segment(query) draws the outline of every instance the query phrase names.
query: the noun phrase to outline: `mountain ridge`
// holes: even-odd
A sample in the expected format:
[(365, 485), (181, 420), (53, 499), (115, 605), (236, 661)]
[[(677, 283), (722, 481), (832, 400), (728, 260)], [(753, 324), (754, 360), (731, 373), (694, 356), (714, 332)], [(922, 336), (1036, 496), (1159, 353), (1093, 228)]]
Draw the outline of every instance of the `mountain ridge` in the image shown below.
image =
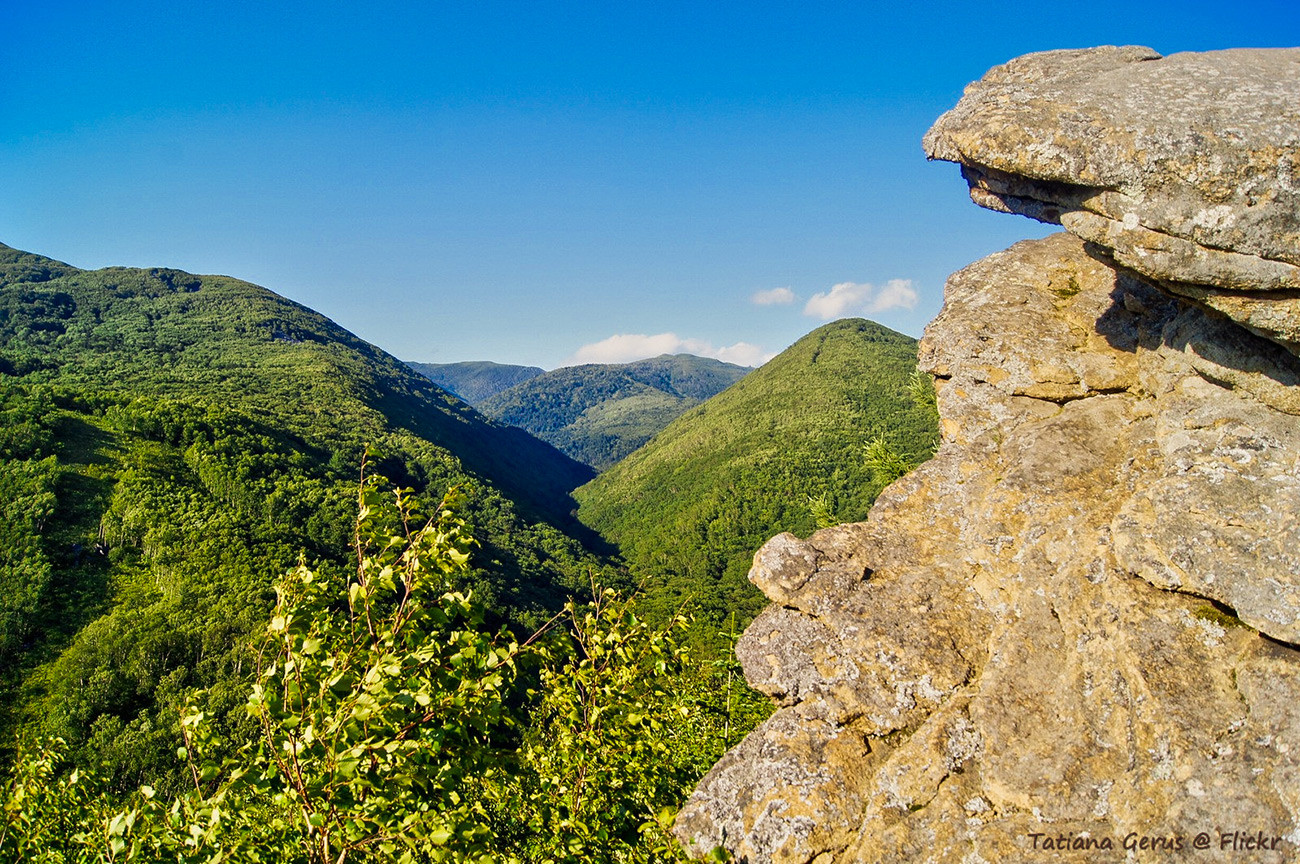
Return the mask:
[[(43, 349), (81, 350), (72, 362), (60, 361), (90, 384), (109, 390), (144, 388), (159, 392), (196, 381), (217, 391), (221, 399), (267, 417), (267, 406), (247, 397), (251, 392), (284, 405), (341, 400), (363, 409), (364, 428), (344, 430), (354, 442), (365, 433), (378, 434), (386, 426), (406, 430), (456, 453), (468, 468), (551, 520), (565, 521), (568, 491), (588, 477), (591, 470), (519, 431), (485, 417), (388, 354), (310, 308), (260, 286), (227, 276), (201, 276), (167, 268), (107, 268), (84, 270), (5, 246), (0, 255), (0, 276), (10, 285), (27, 272), (43, 277), (28, 292), (32, 297), (12, 297), (0, 314), (0, 337), (6, 345), (4, 359), (7, 363), (40, 362)], [(16, 353), (4, 322), (22, 313), (32, 320), (29, 327), (52, 335), (51, 339), (27, 339)], [(66, 289), (47, 297), (51, 285), (67, 278), (95, 284), (79, 285), (90, 308), (78, 312), (76, 300)], [(293, 431), (308, 434), (320, 424), (331, 425), (329, 416), (298, 417), (291, 413), (284, 416)], [(240, 347), (237, 356), (205, 349), (219, 334)], [(306, 395), (285, 386), (284, 371), (307, 372), (291, 379), (310, 388)], [(140, 305), (170, 308), (143, 310)]]
[(684, 411), (734, 384), (749, 372), (748, 368), (690, 354), (667, 354), (623, 364), (585, 364), (557, 368), (516, 385), (480, 403), (481, 410), (500, 421), (518, 426), (600, 471), (611, 466), (644, 443)]
[(691, 595), (702, 601), (704, 616), (718, 623), (729, 609), (750, 617), (761, 608), (762, 597), (744, 580), (755, 547), (777, 529), (809, 534), (821, 518), (855, 519), (864, 515), (883, 484), (861, 453), (878, 436), (914, 461), (924, 461), (938, 432), (932, 402), (918, 401), (910, 388), (916, 365), (917, 340), (865, 319), (842, 319), (816, 329), (725, 391), (687, 410), (646, 444), (576, 491), (579, 518), (617, 544), (634, 572), (651, 577), (650, 592), (664, 609), (674, 608)]
[(407, 361), (407, 365), (439, 386), (474, 406), (504, 390), (545, 372), (541, 367), (506, 364), (483, 360), (448, 363), (431, 363)]

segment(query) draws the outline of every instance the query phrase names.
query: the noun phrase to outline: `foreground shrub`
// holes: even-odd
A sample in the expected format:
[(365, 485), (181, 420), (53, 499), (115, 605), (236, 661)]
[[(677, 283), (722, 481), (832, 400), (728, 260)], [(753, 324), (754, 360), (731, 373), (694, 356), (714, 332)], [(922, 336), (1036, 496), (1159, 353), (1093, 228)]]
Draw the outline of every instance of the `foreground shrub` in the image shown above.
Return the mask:
[(279, 582), (275, 609), (256, 649), (259, 672), (246, 701), (258, 733), (236, 750), (218, 740), (200, 692), (182, 712), (178, 749), (193, 788), (166, 800), (147, 785), (126, 796), (115, 795), (91, 772), (70, 768), (62, 741), (52, 739), (24, 751), (7, 783), (0, 821), (0, 861), (61, 862), (173, 861), (178, 862), (461, 862), (516, 861), (653, 862), (684, 858), (666, 831), (685, 791), (730, 741), (732, 694), (726, 693), (727, 741), (709, 734), (722, 693), (685, 673), (681, 615), (661, 629), (638, 619), (631, 601), (594, 586), (591, 604), (572, 603), (524, 643), (487, 625), (484, 608), (464, 589), (471, 545), (451, 495), (425, 519), (408, 490), (386, 491), (377, 477), (362, 481), (355, 537), (356, 569), (344, 580), (300, 565)]

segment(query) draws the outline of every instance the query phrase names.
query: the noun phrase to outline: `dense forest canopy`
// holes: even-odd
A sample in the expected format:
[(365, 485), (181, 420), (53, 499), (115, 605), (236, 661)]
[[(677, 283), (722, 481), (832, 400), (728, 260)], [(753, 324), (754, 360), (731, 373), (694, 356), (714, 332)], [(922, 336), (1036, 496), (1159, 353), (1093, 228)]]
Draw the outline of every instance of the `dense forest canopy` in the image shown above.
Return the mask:
[(249, 634), (269, 607), (272, 581), (302, 557), (327, 571), (347, 562), (360, 457), (368, 444), (378, 450), (377, 470), (431, 498), (460, 488), (467, 522), (479, 544), (468, 580), (495, 614), (522, 622), (541, 620), (590, 587), (588, 573), (602, 563), (578, 538), (568, 491), (591, 471), (521, 431), (491, 422), (395, 360), (319, 315), (263, 289), (225, 277), (198, 277), (176, 271), (115, 268), (89, 272), (4, 247), (0, 252), (0, 409), (5, 415), (0, 489), (6, 503), (0, 523), (6, 542), (0, 574), (0, 679), (5, 692), (0, 721), (8, 747), (16, 728), (57, 734), (87, 760), (109, 760), (119, 778), (177, 778), (172, 758), (177, 702), (196, 686), (210, 691), (220, 722), (236, 723)]
[(110, 764), (71, 766), (66, 741), (53, 737), (25, 746), (2, 789), (0, 861), (49, 862), (160, 861), (337, 864), (348, 862), (649, 862), (685, 860), (667, 828), (690, 783), (763, 716), (760, 704), (738, 692), (734, 666), (688, 669), (678, 619), (656, 628), (637, 617), (633, 601), (597, 584), (588, 603), (571, 602), (524, 640), (492, 624), (489, 610), (464, 588), (474, 542), (459, 514), (461, 494), (455, 489), (427, 513), (418, 499), (369, 473), (361, 483), (354, 533), (354, 565), (337, 574), (299, 564), (276, 583), (268, 621), (252, 639), (252, 671), (243, 687), (244, 729), (217, 725), (212, 691), (190, 690), (179, 704), (176, 757), (184, 769), (173, 789), (107, 774)]
[[(384, 616), (406, 607), (407, 593), (364, 569), (424, 540), (414, 514), (433, 511), (461, 537), (428, 559), (445, 573), (424, 625), (455, 643), (456, 674), (400, 700), (440, 699), (460, 687), (488, 688), (482, 714), (438, 761), (392, 762), (392, 776), (423, 790), (437, 772), (446, 801), (402, 816), (415, 860), (443, 860), (434, 847), (461, 850), (445, 860), (673, 860), (681, 855), (662, 830), (693, 780), (770, 710), (742, 681), (727, 649), (762, 601), (743, 579), (754, 549), (775, 531), (809, 532), (838, 518), (861, 518), (882, 486), (928, 454), (936, 433), (932, 389), (915, 378), (916, 341), (866, 321), (840, 321), (816, 331), (757, 371), (684, 355), (536, 375), (488, 400), (509, 423), (526, 420), (591, 464), (613, 466), (603, 476), (525, 431), (490, 419), (395, 359), (313, 312), (248, 282), (163, 269), (108, 268), (89, 272), (0, 245), (0, 762), (13, 765), (0, 830), (0, 862), (16, 848), (8, 841), (78, 844), (88, 862), (119, 841), (150, 861), (221, 800), (229, 821), (209, 824), (205, 849), (279, 849), (283, 860), (314, 860), (326, 823), (296, 822), (288, 799), (309, 810), (324, 789), (362, 807), (352, 775), (261, 797), (283, 778), (268, 753), (293, 738), (306, 710), (325, 723), (357, 694), (337, 679), (313, 706), (287, 695), (270, 721), (254, 680), (265, 674), (265, 636), (291, 613), (311, 622), (283, 656), (301, 670), (328, 657), (388, 656), (378, 630), (359, 643), (355, 617), (373, 583), (398, 592), (373, 610)], [(393, 825), (374, 823), (349, 860), (381, 860)], [(475, 677), (468, 667), (510, 644), (500, 679)], [(392, 481), (400, 517), (380, 517), (373, 489)], [(309, 583), (345, 588), (340, 596), (292, 586)], [(361, 830), (344, 818), (333, 838)], [(394, 788), (390, 807), (414, 806)], [(351, 762), (333, 752), (330, 773)]]
[(84, 272), (42, 257), (0, 246), (0, 285), (4, 290), (0, 319), (0, 369), (21, 374), (30, 381), (56, 381), (85, 388), (150, 396), (197, 398), (239, 409), (253, 419), (330, 450), (330, 454), (355, 469), (363, 445), (381, 433), (405, 433), (436, 445), (539, 517), (561, 522), (569, 511), (568, 491), (591, 475), (589, 470), (516, 430), (490, 422), (394, 358), (317, 313), (255, 285), (222, 276), (195, 276), (175, 270), (115, 268)]

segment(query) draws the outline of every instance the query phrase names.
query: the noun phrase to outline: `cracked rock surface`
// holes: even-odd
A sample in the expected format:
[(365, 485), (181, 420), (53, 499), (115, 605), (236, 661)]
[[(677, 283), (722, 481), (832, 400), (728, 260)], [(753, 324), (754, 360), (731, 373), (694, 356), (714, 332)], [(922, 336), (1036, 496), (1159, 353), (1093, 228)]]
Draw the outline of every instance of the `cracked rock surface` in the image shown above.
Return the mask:
[(1231, 51), (1161, 57), (1147, 48), (1112, 48), (1032, 54), (990, 71), (925, 137), (929, 155), (961, 162), (977, 204), (1062, 224), (1069, 232), (1020, 243), (950, 277), (942, 310), (921, 341), (921, 367), (935, 376), (944, 442), (933, 459), (883, 492), (865, 523), (828, 528), (805, 540), (780, 534), (758, 551), (750, 578), (774, 603), (748, 629), (736, 649), (750, 684), (776, 701), (779, 709), (706, 775), (676, 820), (676, 836), (697, 855), (721, 845), (748, 864), (863, 862), (1147, 861), (1183, 856), (1277, 862), (1300, 859), (1300, 332), (1300, 50)]
[(1125, 46), (1030, 54), (995, 68), (967, 88), (964, 98), (928, 132), (923, 143), (929, 157), (961, 163), (973, 200), (982, 206), (1058, 224), (1079, 236), (1108, 249), (1116, 261), (1230, 317), (1266, 337), (1296, 345), (1300, 279), (1300, 49), (1245, 49), (1161, 56), (1147, 47)]
[(1193, 836), (1234, 830), (1280, 838), (1277, 849), (1254, 850), (1252, 861), (1291, 862), (1300, 854), (1300, 480), (1300, 429), (1294, 401), (1300, 362), (1292, 352), (1115, 265), (1101, 250), (1063, 232), (991, 256), (950, 277), (943, 310), (922, 340), (921, 366), (936, 377), (944, 441), (936, 457), (886, 490), (864, 523), (826, 528), (805, 541), (781, 534), (759, 550), (750, 577), (775, 603), (748, 628), (737, 650), (750, 683), (781, 707), (705, 777), (677, 819), (676, 834), (696, 853), (724, 844), (741, 862), (1037, 861), (1045, 837), (1108, 838), (1115, 847), (1077, 860), (1125, 860), (1125, 836)]

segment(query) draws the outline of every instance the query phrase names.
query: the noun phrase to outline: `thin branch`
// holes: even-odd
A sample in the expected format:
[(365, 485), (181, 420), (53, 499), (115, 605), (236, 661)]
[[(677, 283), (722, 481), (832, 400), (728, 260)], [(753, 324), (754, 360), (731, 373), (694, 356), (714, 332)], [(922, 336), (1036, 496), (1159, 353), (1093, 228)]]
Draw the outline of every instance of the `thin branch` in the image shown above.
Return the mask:
[(186, 752), (188, 766), (189, 766), (194, 784), (197, 792), (202, 796), (201, 782), (193, 757), (192, 745), (189, 733), (183, 722), (181, 725), (181, 731)]

